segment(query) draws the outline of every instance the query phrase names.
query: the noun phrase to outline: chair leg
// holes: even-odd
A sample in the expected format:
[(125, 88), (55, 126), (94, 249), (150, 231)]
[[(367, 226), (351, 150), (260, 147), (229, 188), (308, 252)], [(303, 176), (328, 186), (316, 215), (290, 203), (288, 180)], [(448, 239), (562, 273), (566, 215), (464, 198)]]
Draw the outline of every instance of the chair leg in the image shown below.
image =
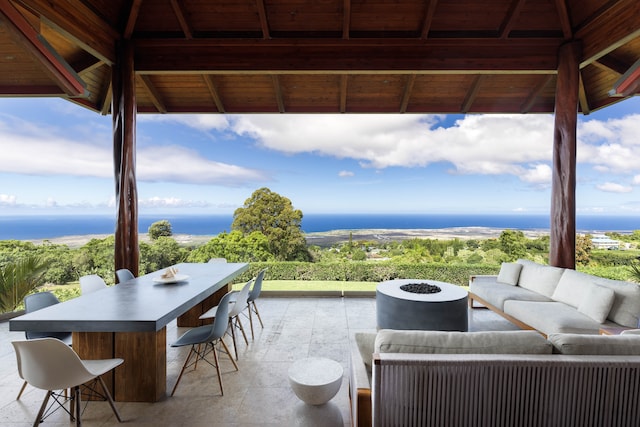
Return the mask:
[(240, 360), (239, 359), (236, 340), (235, 335), (235, 328), (232, 322), (230, 322), (229, 327), (231, 329), (231, 333), (234, 349), (236, 360)]
[(240, 318), (239, 315), (237, 316), (235, 316), (236, 327), (239, 327), (240, 331), (241, 331), (245, 341), (246, 345), (250, 344), (248, 342), (248, 340), (245, 331)]
[(24, 381), (24, 382), (16, 398), (16, 400), (20, 400), (21, 396), (23, 393), (28, 383), (26, 382), (28, 381)]
[(256, 301), (252, 301), (252, 305), (255, 313), (257, 316), (261, 326), (261, 328), (264, 328), (263, 321), (262, 323), (261, 317), (259, 313), (258, 308), (255, 302)]
[(236, 362), (233, 358), (228, 347), (224, 341), (223, 339), (220, 339), (221, 344), (223, 345), (224, 349), (235, 368), (236, 371), (240, 370)]
[[(193, 353), (194, 355), (195, 351), (195, 348), (194, 350), (195, 345), (194, 344), (191, 348), (187, 358), (181, 370), (178, 378), (171, 393), (171, 396), (173, 396), (181, 379), (185, 369), (187, 367)], [(197, 354), (196, 357), (198, 357)]]
[(212, 350), (214, 357), (214, 362), (220, 387), (221, 393), (221, 395), (224, 395), (222, 379), (217, 350), (215, 344), (216, 343), (212, 343)]
[(42, 417), (44, 413), (49, 399), (53, 391), (49, 390), (46, 394), (42, 404), (40, 408), (34, 423), (32, 427), (37, 427), (40, 425)]
[(250, 327), (252, 339), (252, 341), (255, 339), (254, 334), (253, 322), (252, 315), (251, 303), (248, 303), (248, 316), (250, 323)]
[(101, 376), (97, 376), (100, 383), (104, 393), (115, 415), (119, 422), (123, 422), (122, 421), (121, 417), (116, 407), (110, 392), (109, 391)]
[(80, 427), (82, 426), (81, 415), (81, 396), (80, 387), (79, 385), (74, 387), (73, 392), (73, 400), (75, 407), (75, 411), (76, 427)]

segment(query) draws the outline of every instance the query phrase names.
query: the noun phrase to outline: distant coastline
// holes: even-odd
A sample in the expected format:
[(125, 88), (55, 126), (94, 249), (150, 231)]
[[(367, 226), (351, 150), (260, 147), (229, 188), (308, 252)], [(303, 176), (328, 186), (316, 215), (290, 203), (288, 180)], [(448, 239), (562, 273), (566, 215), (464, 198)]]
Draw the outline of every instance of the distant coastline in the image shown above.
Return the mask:
[[(533, 237), (549, 233), (549, 217), (545, 215), (505, 214), (500, 215), (422, 214), (308, 214), (303, 217), (302, 228), (306, 234), (308, 243), (324, 246), (332, 242), (347, 241), (350, 233), (355, 240), (402, 240), (412, 238), (459, 239), (481, 239), (498, 237), (504, 229), (520, 230), (528, 236)], [(115, 227), (115, 218), (107, 215), (41, 216), (0, 216), (0, 240), (18, 240), (38, 242), (47, 241), (75, 246), (92, 238), (101, 238), (113, 234)], [(154, 222), (165, 219), (171, 222), (174, 236), (180, 243), (193, 244), (204, 243), (217, 234), (231, 229), (232, 215), (159, 215), (155, 216), (140, 216), (139, 221), (140, 238), (144, 241), (147, 229)], [(607, 232), (629, 233), (640, 228), (640, 218), (626, 216), (577, 216), (577, 232), (592, 234)]]

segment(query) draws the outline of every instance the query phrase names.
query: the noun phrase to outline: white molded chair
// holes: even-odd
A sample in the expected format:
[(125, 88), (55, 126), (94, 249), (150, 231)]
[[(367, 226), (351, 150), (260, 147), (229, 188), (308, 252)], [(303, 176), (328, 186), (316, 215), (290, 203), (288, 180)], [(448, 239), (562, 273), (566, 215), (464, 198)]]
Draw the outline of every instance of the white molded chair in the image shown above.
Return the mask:
[(34, 427), (38, 426), (42, 421), (49, 398), (53, 395), (55, 400), (66, 410), (63, 405), (65, 401), (60, 401), (54, 390), (72, 389), (71, 398), (71, 408), (67, 411), (76, 422), (76, 426), (81, 426), (81, 399), (80, 386), (93, 380), (100, 382), (103, 392), (119, 422), (123, 422), (106, 386), (100, 375), (108, 372), (123, 363), (123, 359), (87, 360), (81, 360), (73, 349), (58, 339), (52, 338), (41, 338), (32, 340), (16, 341), (12, 342), (16, 353), (19, 376), (33, 386), (47, 391), (43, 402), (34, 423)]
[[(30, 313), (52, 305), (58, 304), (59, 302), (58, 298), (51, 292), (46, 291), (29, 295), (24, 298), (25, 313)], [(70, 346), (72, 341), (72, 332), (44, 332), (26, 331), (25, 333), (26, 339), (33, 339), (49, 337), (58, 339)], [(19, 400), (28, 383), (25, 381), (19, 392), (19, 393), (15, 400)]]
[[(185, 370), (189, 366), (193, 365), (195, 371), (198, 360), (203, 360), (216, 368), (219, 383), (222, 395), (224, 394), (221, 374), (218, 355), (218, 351), (215, 346), (220, 342), (237, 372), (238, 367), (229, 350), (223, 338), (228, 328), (229, 322), (228, 310), (230, 305), (229, 302), (232, 297), (233, 293), (229, 292), (222, 297), (219, 306), (219, 316), (215, 318), (212, 324), (205, 325), (191, 329), (186, 332), (175, 342), (170, 345), (173, 347), (180, 347), (190, 345), (191, 348), (172, 391), (170, 396), (173, 396)], [(206, 359), (206, 355), (213, 353), (214, 361), (212, 362)], [(192, 356), (196, 357), (192, 361)], [(204, 343), (204, 349), (201, 348)]]
[(125, 268), (116, 271), (116, 275), (118, 279), (118, 283), (122, 283), (131, 280), (135, 279), (135, 277), (131, 271)]
[(249, 317), (252, 340), (254, 339), (254, 335), (253, 318), (252, 314), (254, 313), (258, 318), (261, 328), (265, 328), (262, 321), (255, 301), (259, 296), (261, 292), (262, 284), (265, 273), (268, 268), (263, 268), (265, 269), (260, 270), (254, 280), (254, 285), (249, 293), (247, 301), (248, 317)]
[(91, 275), (87, 275), (80, 277), (79, 282), (80, 280), (81, 294), (87, 294), (93, 292), (98, 291), (102, 289), (107, 288), (105, 281), (98, 275), (93, 274)]
[(227, 263), (227, 262), (226, 258), (210, 258), (208, 262), (209, 263)]
[[(236, 359), (238, 361), (238, 355), (235, 329), (239, 329), (243, 336), (246, 344), (248, 345), (248, 340), (239, 315), (247, 306), (247, 299), (253, 279), (250, 279), (239, 292), (233, 292), (228, 305), (228, 309), (229, 327), (233, 342)], [(210, 309), (200, 316), (200, 319), (217, 318), (220, 314), (219, 308), (222, 304), (222, 300), (219, 305)]]

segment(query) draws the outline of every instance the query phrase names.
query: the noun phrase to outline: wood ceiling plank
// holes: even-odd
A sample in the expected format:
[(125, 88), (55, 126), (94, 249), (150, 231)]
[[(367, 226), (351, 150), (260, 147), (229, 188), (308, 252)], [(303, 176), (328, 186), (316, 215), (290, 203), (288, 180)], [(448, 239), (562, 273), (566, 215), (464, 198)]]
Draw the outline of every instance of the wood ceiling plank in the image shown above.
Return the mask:
[(575, 38), (583, 42), (583, 53), (580, 68), (584, 67), (640, 36), (640, 2), (636, 0), (620, 0), (592, 18), (576, 32)]
[(579, 81), (579, 93), (578, 93), (580, 109), (584, 115), (590, 114), (590, 109), (586, 90), (583, 78), (582, 77), (582, 72), (580, 72)]
[(482, 84), (484, 77), (483, 75), (479, 75), (475, 77), (475, 78), (461, 106), (460, 111), (465, 114), (470, 110), (472, 105), (475, 100), (479, 90)]
[(553, 79), (554, 77), (550, 75), (541, 77), (539, 82), (533, 89), (530, 94), (527, 98), (522, 104), (520, 110), (521, 113), (526, 113), (530, 112), (533, 106), (540, 95)]
[(167, 109), (164, 101), (148, 75), (137, 74), (137, 78), (146, 90), (158, 112), (163, 113), (167, 113)]
[(340, 80), (340, 106), (339, 111), (344, 114), (347, 110), (347, 102), (348, 86), (348, 82), (349, 76), (345, 74), (342, 74)]
[(256, 5), (258, 9), (260, 24), (262, 31), (263, 39), (270, 39), (271, 37), (267, 14), (265, 5), (264, 0), (256, 0)]
[(271, 76), (273, 83), (273, 87), (275, 95), (276, 101), (278, 107), (278, 111), (281, 113), (285, 113), (286, 112), (282, 94), (282, 91), (278, 75), (273, 75)]
[(55, 28), (66, 37), (90, 53), (107, 63), (111, 65), (115, 62), (115, 47), (114, 40), (119, 39), (119, 33), (81, 1), (73, 0), (58, 0), (54, 2), (46, 0), (19, 0), (22, 4), (38, 15), (49, 25)]
[(407, 108), (409, 104), (416, 78), (416, 74), (411, 74), (413, 75), (408, 76), (405, 87), (399, 112), (402, 113), (407, 113)]
[(343, 0), (343, 20), (342, 39), (350, 39), (350, 33), (351, 11), (351, 0)]
[(631, 66), (632, 64), (626, 62), (621, 60), (610, 54), (603, 56), (593, 63), (594, 66), (600, 66), (606, 69), (619, 75), (623, 75)]
[(421, 31), (421, 38), (425, 40), (428, 36), (436, 9), (437, 5), (437, 0), (430, 0), (424, 17), (422, 26)]
[(500, 38), (504, 39), (508, 37), (510, 32), (513, 28), (516, 21), (519, 17), (520, 13), (525, 2), (525, 0), (512, 0), (504, 20), (500, 26), (499, 32)]

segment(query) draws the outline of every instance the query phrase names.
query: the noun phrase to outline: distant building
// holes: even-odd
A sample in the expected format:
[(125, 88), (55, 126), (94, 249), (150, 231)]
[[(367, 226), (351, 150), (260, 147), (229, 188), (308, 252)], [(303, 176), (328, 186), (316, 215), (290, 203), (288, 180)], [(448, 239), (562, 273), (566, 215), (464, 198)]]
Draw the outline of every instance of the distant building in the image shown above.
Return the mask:
[(607, 236), (603, 234), (596, 234), (591, 237), (592, 243), (594, 248), (599, 249), (618, 249), (620, 246), (620, 241), (612, 239)]

